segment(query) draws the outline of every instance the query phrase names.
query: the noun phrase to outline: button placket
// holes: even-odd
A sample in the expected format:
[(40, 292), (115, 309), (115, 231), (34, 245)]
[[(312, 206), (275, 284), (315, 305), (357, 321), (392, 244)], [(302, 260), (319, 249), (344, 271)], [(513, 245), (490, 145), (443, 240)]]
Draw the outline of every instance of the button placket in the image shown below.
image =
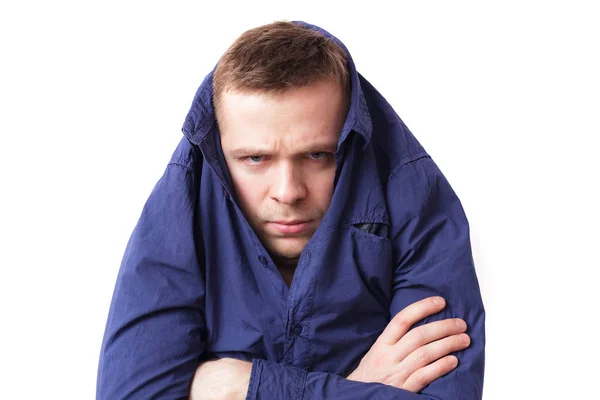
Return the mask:
[(302, 332), (302, 326), (298, 324), (296, 324), (292, 326), (291, 333), (294, 336), (300, 336)]
[(284, 355), (286, 363), (298, 366), (304, 365), (307, 356), (310, 357), (310, 346), (306, 339), (307, 330), (310, 327), (304, 324), (311, 320), (304, 317), (310, 314), (310, 310), (312, 306), (309, 294), (310, 288), (310, 280), (311, 273), (309, 267), (311, 260), (311, 250), (305, 249), (300, 258), (290, 288), (287, 306), (288, 314), (288, 328)]

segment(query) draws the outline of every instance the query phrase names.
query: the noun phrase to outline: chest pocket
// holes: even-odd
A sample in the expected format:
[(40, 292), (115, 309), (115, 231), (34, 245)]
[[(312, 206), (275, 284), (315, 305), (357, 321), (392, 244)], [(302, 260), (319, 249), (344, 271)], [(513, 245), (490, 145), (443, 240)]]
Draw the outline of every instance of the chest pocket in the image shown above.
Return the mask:
[(388, 238), (389, 227), (387, 224), (381, 223), (359, 223), (354, 225), (354, 227), (362, 231), (382, 238)]

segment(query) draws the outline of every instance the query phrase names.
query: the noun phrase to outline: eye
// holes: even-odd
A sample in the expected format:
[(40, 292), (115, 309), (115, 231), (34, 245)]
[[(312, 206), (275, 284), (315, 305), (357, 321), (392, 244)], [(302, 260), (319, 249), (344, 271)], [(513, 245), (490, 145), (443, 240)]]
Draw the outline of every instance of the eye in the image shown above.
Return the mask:
[(264, 158), (264, 156), (259, 155), (255, 155), (253, 156), (249, 156), (245, 158), (245, 161), (249, 163), (250, 164), (256, 164), (261, 162)]
[(308, 156), (309, 158), (315, 160), (319, 160), (327, 157), (328, 153), (324, 152), (311, 152), (313, 153), (309, 153)]

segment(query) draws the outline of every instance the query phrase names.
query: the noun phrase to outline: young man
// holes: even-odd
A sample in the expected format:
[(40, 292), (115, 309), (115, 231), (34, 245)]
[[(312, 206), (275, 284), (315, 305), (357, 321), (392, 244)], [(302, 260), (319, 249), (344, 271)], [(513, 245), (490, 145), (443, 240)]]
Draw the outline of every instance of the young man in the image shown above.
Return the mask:
[(233, 44), (198, 90), (183, 128), (184, 136), (150, 197), (128, 244), (116, 285), (100, 359), (97, 399), (148, 398), (332, 399), (398, 398), (481, 399), (484, 362), (484, 311), (472, 260), (467, 222), (460, 203), (439, 169), (379, 93), (358, 73), (345, 47), (327, 32), (309, 24), (280, 22), (247, 31)]

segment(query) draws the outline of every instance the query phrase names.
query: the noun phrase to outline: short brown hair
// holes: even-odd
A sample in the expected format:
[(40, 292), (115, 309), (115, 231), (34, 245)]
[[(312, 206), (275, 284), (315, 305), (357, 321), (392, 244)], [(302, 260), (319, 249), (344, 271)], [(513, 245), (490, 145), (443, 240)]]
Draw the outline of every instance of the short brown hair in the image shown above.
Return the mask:
[(242, 34), (221, 57), (213, 76), (213, 102), (216, 108), (223, 93), (230, 90), (244, 92), (258, 91), (275, 95), (295, 87), (303, 87), (320, 80), (337, 80), (345, 93), (349, 98), (350, 87), (347, 63), (349, 58), (344, 49), (331, 39), (312, 29), (300, 26), (288, 21), (279, 21), (249, 30)]

